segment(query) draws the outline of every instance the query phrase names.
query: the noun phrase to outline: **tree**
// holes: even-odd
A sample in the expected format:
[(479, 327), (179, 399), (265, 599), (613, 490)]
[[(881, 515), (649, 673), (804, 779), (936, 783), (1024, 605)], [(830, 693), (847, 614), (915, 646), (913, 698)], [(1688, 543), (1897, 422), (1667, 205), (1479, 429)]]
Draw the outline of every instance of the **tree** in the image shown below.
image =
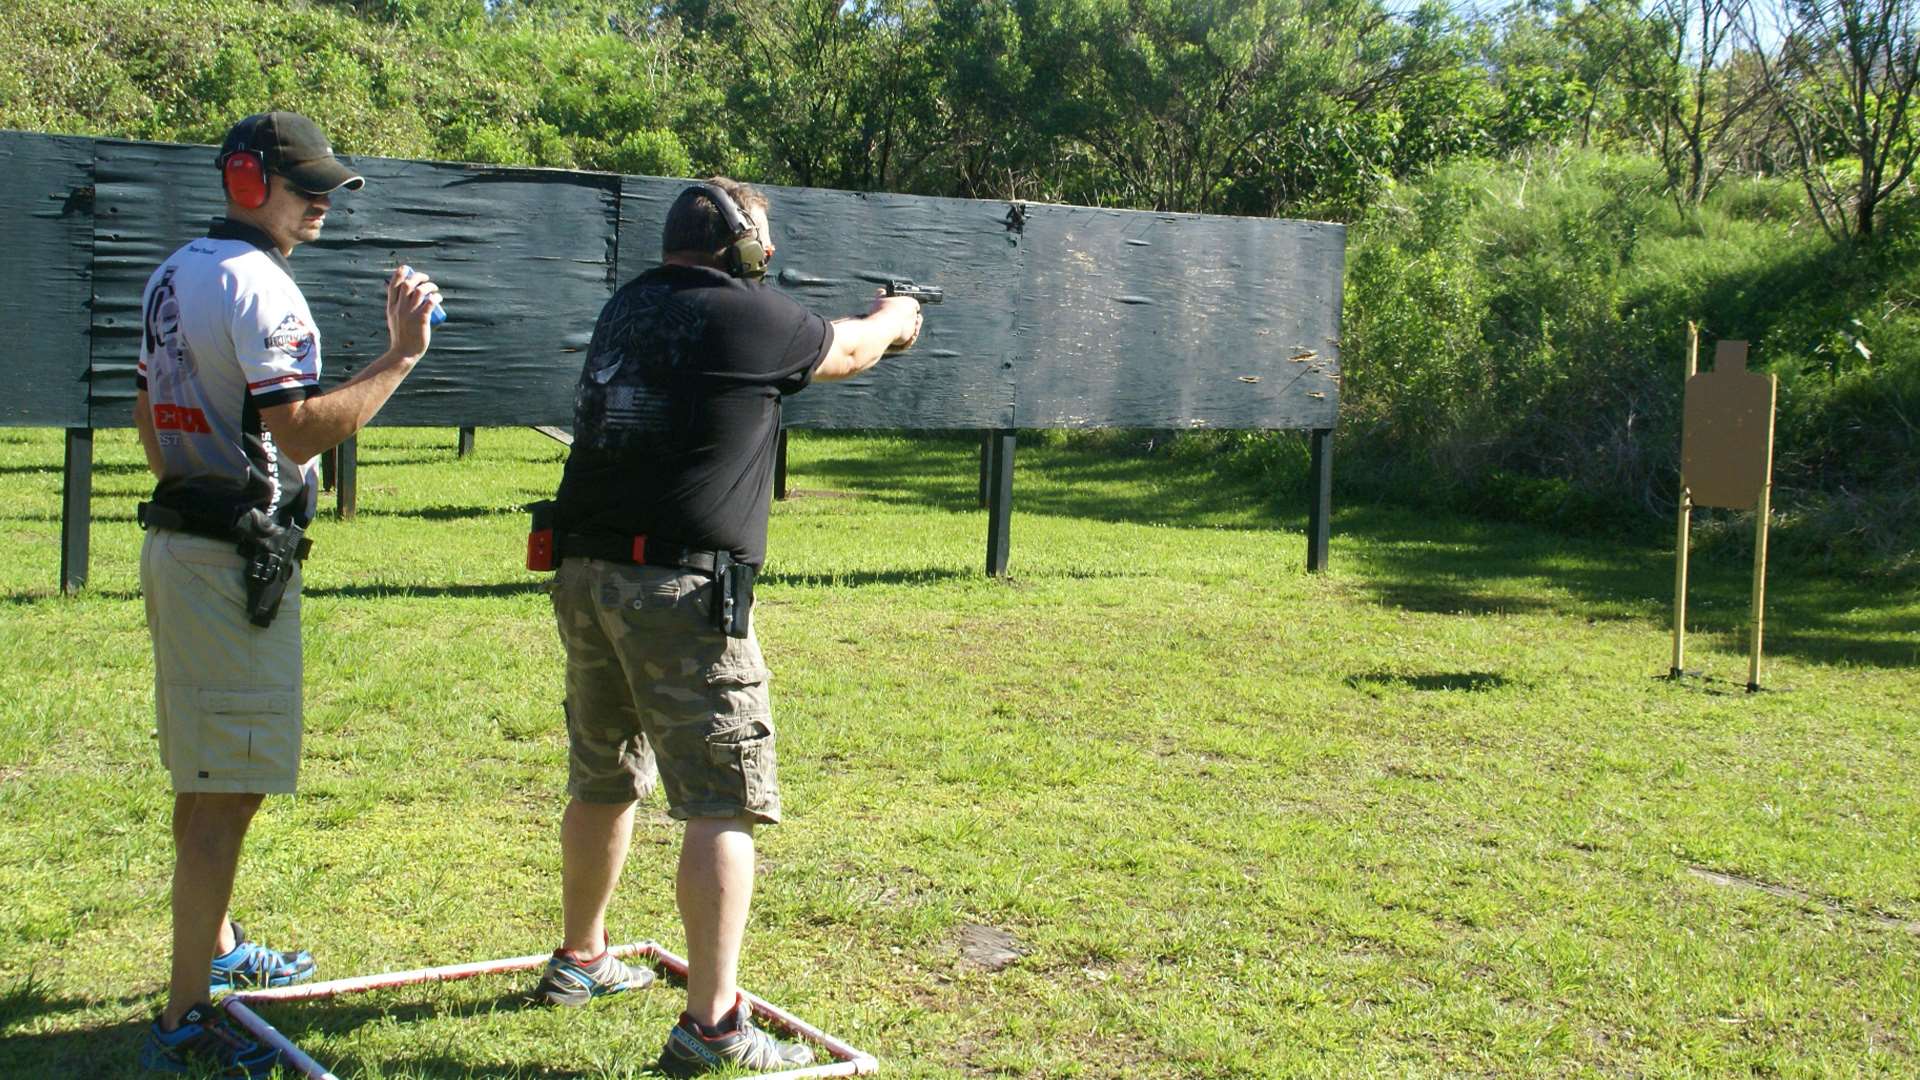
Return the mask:
[[(1877, 211), (1911, 176), (1920, 148), (1913, 117), (1916, 88), (1920, 83), (1920, 16), (1912, 0), (1787, 0), (1775, 23), (1765, 22), (1758, 11), (1743, 24), (1760, 57), (1773, 107), (1791, 135), (1797, 172), (1822, 223), (1831, 235), (1867, 239), (1875, 234)], [(1783, 31), (1777, 53), (1770, 59), (1760, 46), (1774, 31)], [(1857, 162), (1857, 174), (1848, 175), (1835, 167), (1845, 157)]]

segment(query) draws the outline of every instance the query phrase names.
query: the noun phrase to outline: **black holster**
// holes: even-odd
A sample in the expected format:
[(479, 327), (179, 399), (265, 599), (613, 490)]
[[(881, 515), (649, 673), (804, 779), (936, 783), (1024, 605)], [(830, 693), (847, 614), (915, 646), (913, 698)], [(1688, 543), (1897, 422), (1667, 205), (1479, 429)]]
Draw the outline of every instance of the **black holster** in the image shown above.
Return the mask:
[(714, 591), (712, 607), (715, 626), (729, 637), (746, 638), (750, 631), (750, 614), (753, 602), (753, 585), (757, 569), (750, 564), (728, 560), (716, 566), (712, 584)]
[(304, 525), (277, 522), (262, 511), (255, 509), (241, 516), (236, 523), (239, 553), (246, 558), (244, 573), (247, 614), (252, 625), (264, 628), (270, 626), (276, 616), (288, 583), (297, 565), (311, 551), (311, 541), (306, 538)]

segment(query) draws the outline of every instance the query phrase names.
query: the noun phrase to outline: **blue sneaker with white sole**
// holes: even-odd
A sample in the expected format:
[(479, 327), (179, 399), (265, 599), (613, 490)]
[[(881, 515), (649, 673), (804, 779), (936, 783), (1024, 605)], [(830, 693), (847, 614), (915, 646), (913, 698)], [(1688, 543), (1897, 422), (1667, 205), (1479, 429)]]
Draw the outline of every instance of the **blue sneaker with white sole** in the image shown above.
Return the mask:
[(304, 950), (288, 951), (274, 950), (247, 939), (243, 928), (235, 921), (232, 926), (236, 944), (234, 949), (212, 960), (210, 994), (218, 994), (226, 991), (284, 986), (305, 981), (313, 977), (316, 965), (310, 954)]
[(218, 1076), (224, 1078), (256, 1078), (269, 1076), (281, 1061), (281, 1052), (254, 1040), (207, 1003), (191, 1007), (173, 1031), (163, 1031), (157, 1019), (151, 1027), (139, 1057), (140, 1067), (159, 1072)]

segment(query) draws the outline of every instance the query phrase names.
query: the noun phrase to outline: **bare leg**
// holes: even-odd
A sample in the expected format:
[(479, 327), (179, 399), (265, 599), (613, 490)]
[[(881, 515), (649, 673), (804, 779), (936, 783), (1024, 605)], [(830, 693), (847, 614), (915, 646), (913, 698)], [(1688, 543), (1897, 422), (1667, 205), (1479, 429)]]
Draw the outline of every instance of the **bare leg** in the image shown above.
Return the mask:
[[(188, 824), (194, 811), (195, 801), (199, 796), (195, 793), (176, 793), (172, 827), (173, 840), (177, 853), (186, 842)], [(232, 931), (230, 911), (222, 910), (213, 955), (217, 957), (231, 951), (239, 944)]]
[(563, 948), (584, 959), (597, 954), (608, 945), (604, 916), (628, 854), (635, 803), (604, 804), (587, 802), (572, 798), (563, 815), (561, 834), (563, 861)]
[(755, 859), (752, 819), (742, 818), (698, 818), (687, 821), (678, 869), (677, 900), (687, 937), (688, 957), (688, 1012), (695, 1021), (714, 1027), (737, 1000), (736, 974), (754, 885)]
[(227, 912), (245, 834), (264, 797), (258, 794), (176, 793), (174, 828), (176, 860), (172, 884), (173, 948), (168, 1002), (162, 1016), (163, 1026), (174, 1027), (189, 1008), (208, 999), (211, 957), (232, 947)]

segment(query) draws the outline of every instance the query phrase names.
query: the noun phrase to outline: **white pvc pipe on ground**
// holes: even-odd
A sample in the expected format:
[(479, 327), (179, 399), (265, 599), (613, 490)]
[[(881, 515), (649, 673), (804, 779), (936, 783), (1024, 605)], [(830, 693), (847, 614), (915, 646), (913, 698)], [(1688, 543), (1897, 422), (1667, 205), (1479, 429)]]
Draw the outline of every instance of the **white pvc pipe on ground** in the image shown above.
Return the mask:
[(258, 1038), (279, 1051), (285, 1065), (295, 1068), (311, 1080), (340, 1080), (337, 1076), (321, 1065), (236, 998), (230, 995), (221, 1004), (230, 1016)]
[[(287, 1064), (299, 1070), (311, 1080), (339, 1080), (248, 1007), (249, 1003), (317, 1000), (352, 993), (529, 969), (545, 964), (550, 954), (535, 955), (358, 977), (228, 994), (220, 1005), (242, 1026), (281, 1052)], [(872, 1074), (878, 1070), (877, 1059), (752, 993), (740, 991), (755, 1014), (825, 1048), (837, 1060), (819, 1065), (759, 1075), (759, 1080), (802, 1080), (806, 1078)], [(687, 973), (686, 961), (652, 940), (612, 947), (611, 952), (620, 957), (643, 955), (684, 980)]]

